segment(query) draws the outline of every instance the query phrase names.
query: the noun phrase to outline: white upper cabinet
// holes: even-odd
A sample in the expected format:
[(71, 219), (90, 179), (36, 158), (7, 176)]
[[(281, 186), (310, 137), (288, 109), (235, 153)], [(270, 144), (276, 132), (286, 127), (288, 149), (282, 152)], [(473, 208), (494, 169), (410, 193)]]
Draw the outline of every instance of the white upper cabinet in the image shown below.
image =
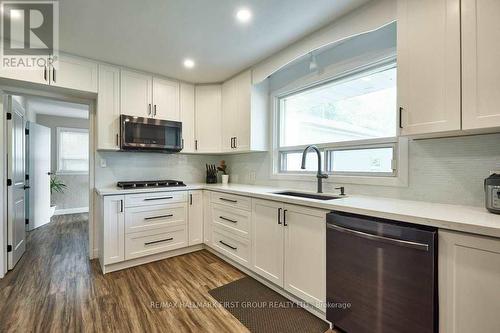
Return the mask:
[(125, 70), (121, 69), (121, 75), (120, 94), (121, 114), (140, 117), (152, 117), (152, 76), (138, 72)]
[(460, 0), (398, 0), (397, 44), (398, 60), (398, 104), (400, 112), (401, 135), (414, 135), (456, 131), (461, 129), (460, 92)]
[[(7, 69), (0, 67), (0, 77), (3, 78), (12, 79), (16, 80), (36, 83), (45, 84), (49, 84), (49, 73), (50, 67), (43, 67), (36, 69), (30, 70), (18, 69), (12, 68), (14, 69)], [(48, 57), (47, 62), (48, 64)]]
[(498, 63), (500, 56), (500, 21), (498, 17), (500, 12), (500, 0), (461, 0), (462, 18), (462, 102), (463, 130), (500, 127), (500, 95), (498, 86), (500, 82), (500, 70)]
[(120, 130), (119, 126), (120, 106), (120, 69), (117, 67), (100, 64), (98, 78), (99, 87), (97, 103), (96, 123), (97, 131), (97, 149), (110, 150), (119, 150), (119, 134)]
[(182, 152), (191, 153), (195, 151), (195, 89), (194, 85), (185, 83), (180, 83), (180, 120), (182, 123), (182, 136), (183, 148)]
[(195, 148), (196, 152), (204, 152), (209, 153), (221, 151), (221, 114), (222, 110), (221, 85), (201, 85), (195, 87), (195, 127), (196, 131)]
[(153, 79), (153, 117), (166, 120), (178, 121), (180, 120), (179, 109), (179, 82), (170, 80), (162, 79), (155, 77)]
[(222, 152), (262, 151), (267, 149), (267, 140), (268, 98), (267, 81), (255, 87), (252, 83), (251, 71), (248, 70), (225, 82), (222, 87)]
[(55, 63), (55, 66), (50, 69), (50, 85), (84, 91), (93, 92), (97, 92), (98, 84), (98, 63), (77, 57), (62, 54), (61, 53)]

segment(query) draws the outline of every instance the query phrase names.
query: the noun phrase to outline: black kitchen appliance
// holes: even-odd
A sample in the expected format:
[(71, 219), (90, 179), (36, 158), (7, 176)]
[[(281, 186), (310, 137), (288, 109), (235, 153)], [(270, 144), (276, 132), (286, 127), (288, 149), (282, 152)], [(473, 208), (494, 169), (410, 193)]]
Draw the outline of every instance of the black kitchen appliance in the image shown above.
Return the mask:
[(493, 213), (500, 214), (500, 174), (493, 173), (489, 177), (485, 179), (484, 183), (485, 195), (485, 205), (487, 210)]
[(140, 188), (147, 188), (170, 187), (182, 187), (186, 186), (182, 181), (172, 180), (154, 180), (152, 181), (127, 181), (119, 182), (118, 181), (117, 186), (123, 189)]
[(435, 228), (340, 212), (327, 213), (327, 318), (336, 327), (346, 332), (365, 333), (438, 333), (437, 231)]
[(120, 148), (124, 151), (141, 151), (164, 152), (178, 152), (182, 150), (182, 123), (180, 122), (149, 118), (121, 115), (120, 118)]

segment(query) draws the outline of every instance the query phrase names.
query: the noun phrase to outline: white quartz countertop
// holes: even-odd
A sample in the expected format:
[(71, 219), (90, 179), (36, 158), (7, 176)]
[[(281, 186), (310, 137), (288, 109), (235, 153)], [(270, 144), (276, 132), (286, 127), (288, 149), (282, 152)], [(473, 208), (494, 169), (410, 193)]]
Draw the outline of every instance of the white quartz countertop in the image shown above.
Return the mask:
[(289, 190), (284, 188), (276, 188), (251, 185), (230, 184), (226, 185), (218, 184), (190, 184), (186, 187), (168, 188), (134, 189), (126, 190), (115, 188), (96, 189), (99, 195), (119, 195), (124, 194), (190, 190), (203, 189), (289, 203), (328, 210), (333, 210), (359, 214), (411, 223), (436, 227), (446, 229), (496, 237), (500, 237), (500, 216), (488, 212), (485, 208), (479, 207), (459, 205), (444, 204), (388, 198), (356, 195), (325, 201), (321, 200), (292, 197), (274, 194), (274, 192), (281, 192)]

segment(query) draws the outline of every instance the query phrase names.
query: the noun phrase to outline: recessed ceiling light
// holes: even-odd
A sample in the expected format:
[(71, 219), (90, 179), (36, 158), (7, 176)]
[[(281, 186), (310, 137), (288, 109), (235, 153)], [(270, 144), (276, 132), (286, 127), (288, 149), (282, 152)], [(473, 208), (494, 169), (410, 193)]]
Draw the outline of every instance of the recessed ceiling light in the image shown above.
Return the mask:
[(252, 17), (252, 14), (250, 10), (245, 8), (241, 8), (243, 9), (239, 9), (236, 14), (236, 18), (239, 19), (237, 20), (243, 23), (246, 23), (250, 21)]
[(195, 66), (195, 62), (191, 59), (185, 59), (183, 63), (186, 68), (193, 68)]

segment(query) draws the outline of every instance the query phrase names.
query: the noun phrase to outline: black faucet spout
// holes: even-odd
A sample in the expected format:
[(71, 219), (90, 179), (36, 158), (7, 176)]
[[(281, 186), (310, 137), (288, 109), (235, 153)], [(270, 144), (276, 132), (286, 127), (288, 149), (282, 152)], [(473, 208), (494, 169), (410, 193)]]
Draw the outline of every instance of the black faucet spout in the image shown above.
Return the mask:
[(322, 188), (322, 180), (328, 178), (327, 174), (322, 173), (321, 169), (322, 163), (322, 159), (320, 150), (314, 145), (310, 145), (305, 148), (303, 152), (302, 159), (301, 169), (305, 169), (306, 167), (306, 162), (307, 154), (309, 150), (313, 150), (316, 152), (317, 156), (318, 163), (317, 174), (317, 193), (323, 193)]

